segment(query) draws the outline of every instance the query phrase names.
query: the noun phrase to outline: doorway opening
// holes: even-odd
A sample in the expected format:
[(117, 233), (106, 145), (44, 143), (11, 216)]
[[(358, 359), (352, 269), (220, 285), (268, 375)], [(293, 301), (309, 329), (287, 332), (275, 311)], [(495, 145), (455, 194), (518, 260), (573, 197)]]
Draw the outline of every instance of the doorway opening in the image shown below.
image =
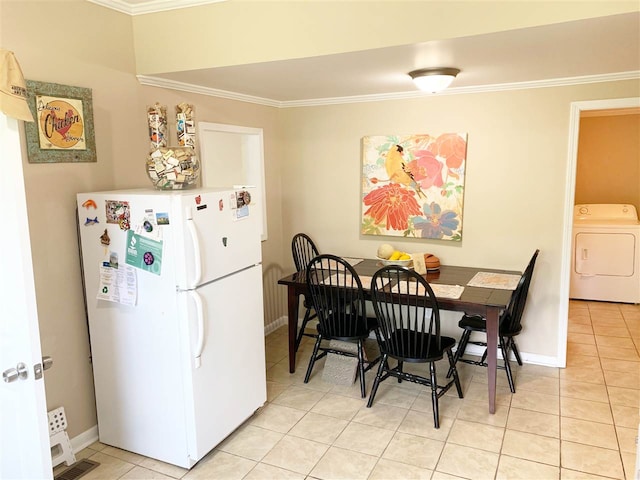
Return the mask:
[(198, 122), (198, 133), (202, 170), (202, 187), (221, 187), (250, 186), (255, 187), (251, 202), (256, 205), (262, 216), (262, 222), (261, 241), (267, 240), (267, 217), (265, 183), (263, 141), (263, 129), (255, 128), (224, 124)]
[(566, 176), (564, 221), (562, 255), (559, 316), (557, 358), (558, 367), (564, 368), (566, 364), (568, 321), (569, 292), (572, 258), (573, 212), (576, 189), (576, 178), (578, 158), (578, 145), (580, 125), (580, 120), (583, 112), (598, 111), (611, 111), (622, 109), (640, 108), (640, 97), (575, 102), (571, 103), (570, 117), (568, 158)]

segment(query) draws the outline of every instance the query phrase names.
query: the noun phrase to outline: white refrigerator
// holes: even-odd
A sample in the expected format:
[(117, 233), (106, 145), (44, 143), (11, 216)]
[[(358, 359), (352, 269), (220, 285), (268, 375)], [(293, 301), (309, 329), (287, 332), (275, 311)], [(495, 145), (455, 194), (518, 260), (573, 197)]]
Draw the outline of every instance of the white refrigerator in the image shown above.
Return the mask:
[(229, 188), (171, 192), (151, 190), (129, 190), (77, 194), (81, 257), (95, 386), (99, 439), (103, 443), (189, 469), (266, 402), (266, 386), (260, 230), (261, 226), (260, 206), (251, 203), (251, 189)]

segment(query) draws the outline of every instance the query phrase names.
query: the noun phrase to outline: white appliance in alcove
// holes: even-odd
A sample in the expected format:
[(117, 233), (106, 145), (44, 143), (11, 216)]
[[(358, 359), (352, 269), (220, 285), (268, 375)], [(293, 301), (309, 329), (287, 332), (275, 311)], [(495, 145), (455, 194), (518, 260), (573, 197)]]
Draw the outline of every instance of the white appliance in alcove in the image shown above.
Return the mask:
[(577, 299), (630, 303), (640, 303), (640, 224), (634, 205), (614, 204), (581, 204), (574, 207), (573, 248), (570, 289), (570, 298)]
[(203, 188), (219, 188), (233, 185), (237, 187), (252, 186), (252, 202), (261, 213), (262, 217), (261, 241), (265, 241), (267, 237), (267, 217), (265, 183), (263, 141), (263, 130), (259, 128), (204, 122), (198, 122), (197, 126), (201, 165), (202, 171), (201, 176)]

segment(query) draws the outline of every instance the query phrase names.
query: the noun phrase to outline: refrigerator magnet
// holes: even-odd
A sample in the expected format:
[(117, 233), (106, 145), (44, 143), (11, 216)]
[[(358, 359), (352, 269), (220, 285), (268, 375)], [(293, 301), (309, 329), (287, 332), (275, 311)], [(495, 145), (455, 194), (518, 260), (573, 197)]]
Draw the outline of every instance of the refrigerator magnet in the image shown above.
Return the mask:
[(155, 226), (156, 226), (156, 220), (153, 209), (145, 209), (145, 215), (143, 223), (143, 227), (146, 232), (149, 233), (153, 231)]
[(242, 207), (250, 204), (251, 200), (251, 194), (247, 191), (240, 191), (236, 192), (236, 198), (237, 208), (242, 208)]
[(249, 207), (246, 205), (243, 206), (236, 209), (236, 218), (239, 219), (244, 218), (249, 216)]
[(144, 219), (134, 225), (132, 229), (136, 234), (159, 242), (162, 241), (162, 229), (157, 228), (156, 220), (152, 217), (146, 216)]
[(197, 195), (194, 199), (196, 204), (196, 210), (199, 211), (207, 208), (207, 205), (205, 204), (200, 204), (202, 203), (202, 199), (201, 195)]
[(143, 255), (143, 260), (146, 265), (151, 265), (154, 263), (155, 259), (154, 255), (150, 252), (145, 252)]
[(119, 225), (120, 229), (125, 231), (130, 229), (130, 207), (128, 202), (108, 200), (105, 202), (106, 216), (106, 222)]
[(93, 218), (86, 217), (86, 219), (84, 225), (84, 226), (88, 226), (93, 225), (99, 223), (97, 216), (96, 217), (92, 219)]
[(156, 218), (156, 223), (159, 225), (168, 225), (170, 224), (169, 217), (168, 213), (164, 212), (159, 212), (155, 214)]
[(130, 229), (129, 217), (121, 216), (119, 219), (118, 224), (121, 230), (126, 231)]
[(82, 203), (82, 207), (84, 207), (85, 209), (94, 208), (92, 209), (97, 209), (97, 205), (95, 201), (91, 199), (89, 199)]
[(109, 246), (110, 244), (110, 237), (109, 237), (107, 229), (105, 227), (104, 232), (100, 237), (99, 236), (101, 244), (104, 246)]

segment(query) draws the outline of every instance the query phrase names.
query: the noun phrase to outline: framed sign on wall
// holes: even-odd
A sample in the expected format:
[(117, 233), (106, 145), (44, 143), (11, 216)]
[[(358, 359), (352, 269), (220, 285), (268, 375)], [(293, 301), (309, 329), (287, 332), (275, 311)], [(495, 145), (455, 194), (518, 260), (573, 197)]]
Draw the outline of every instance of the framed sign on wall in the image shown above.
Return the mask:
[(35, 121), (25, 123), (25, 131), (28, 159), (30, 163), (97, 162), (96, 154), (93, 117), (92, 96), (91, 89), (64, 85), (27, 80), (26, 83), (28, 96), (27, 100)]

